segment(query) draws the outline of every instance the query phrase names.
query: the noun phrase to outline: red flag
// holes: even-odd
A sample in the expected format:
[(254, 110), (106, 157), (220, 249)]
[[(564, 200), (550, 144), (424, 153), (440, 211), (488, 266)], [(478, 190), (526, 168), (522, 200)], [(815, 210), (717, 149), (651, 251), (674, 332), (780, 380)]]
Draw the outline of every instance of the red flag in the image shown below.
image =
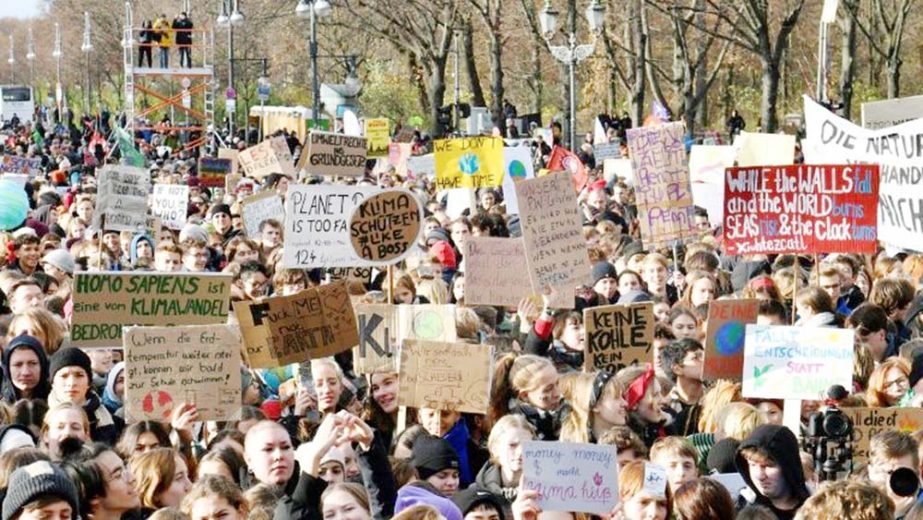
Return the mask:
[(584, 165), (577, 155), (563, 147), (556, 145), (553, 148), (546, 166), (550, 171), (565, 171), (571, 174), (575, 192), (580, 192), (584, 187), (588, 180), (588, 174)]

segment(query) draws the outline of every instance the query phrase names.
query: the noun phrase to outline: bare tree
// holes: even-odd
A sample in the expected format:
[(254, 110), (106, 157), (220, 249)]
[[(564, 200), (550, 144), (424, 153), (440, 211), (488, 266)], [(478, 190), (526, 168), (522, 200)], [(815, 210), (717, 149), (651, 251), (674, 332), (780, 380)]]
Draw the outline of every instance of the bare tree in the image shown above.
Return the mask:
[(844, 0), (841, 4), (842, 15), (838, 17), (837, 22), (842, 34), (840, 75), (838, 85), (839, 96), (843, 105), (843, 116), (849, 120), (851, 114), (851, 107), (853, 96), (853, 85), (855, 74), (855, 56), (857, 48), (856, 43), (857, 14), (860, 0)]
[(886, 62), (887, 69), (887, 94), (889, 99), (899, 97), (902, 60), (901, 55), (908, 17), (916, 0), (870, 0), (869, 11), (870, 20), (863, 20), (857, 9), (847, 11), (855, 21), (857, 26), (866, 38), (872, 51)]
[(471, 93), (471, 101), (474, 106), (486, 106), (486, 102), (478, 71), (474, 40), (475, 36), (471, 21), (464, 17), (459, 24), (459, 28), (456, 32), (456, 37), (461, 36), (463, 52), (465, 63), (465, 70), (468, 80), (469, 89)]
[(541, 113), (542, 109), (543, 87), (542, 51), (546, 44), (545, 44), (538, 19), (538, 8), (535, 3), (535, 0), (520, 0), (520, 5), (525, 16), (529, 31), (531, 41), (530, 52), (531, 73), (527, 83), (532, 93), (532, 99), (531, 112), (536, 113)]
[(492, 114), (498, 121), (502, 121), (505, 90), (504, 89), (503, 53), (504, 37), (502, 26), (502, 13), (504, 9), (504, 0), (468, 0), (481, 19), (487, 31), (485, 35), (488, 41), (488, 49), (490, 68), (491, 101), (490, 110)]

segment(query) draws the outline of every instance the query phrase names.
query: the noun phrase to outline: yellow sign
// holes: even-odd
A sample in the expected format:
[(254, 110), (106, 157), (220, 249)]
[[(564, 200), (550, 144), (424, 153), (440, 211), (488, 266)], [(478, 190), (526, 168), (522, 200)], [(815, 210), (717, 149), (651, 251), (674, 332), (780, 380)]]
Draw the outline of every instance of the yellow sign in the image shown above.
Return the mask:
[(365, 136), (367, 140), (367, 157), (371, 158), (376, 157), (388, 157), (390, 140), (389, 121), (387, 118), (374, 118), (365, 120)]
[(454, 139), (434, 140), (434, 146), (437, 189), (500, 187), (502, 183), (504, 167), (503, 142), (502, 138), (490, 137), (467, 137)]

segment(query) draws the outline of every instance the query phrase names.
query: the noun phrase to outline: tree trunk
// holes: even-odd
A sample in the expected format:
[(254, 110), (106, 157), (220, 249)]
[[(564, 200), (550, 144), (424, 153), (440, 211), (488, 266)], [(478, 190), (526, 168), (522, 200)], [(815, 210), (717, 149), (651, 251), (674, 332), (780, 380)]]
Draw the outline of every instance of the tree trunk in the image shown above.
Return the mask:
[(428, 90), (428, 95), (432, 120), (433, 136), (435, 138), (445, 136), (446, 128), (438, 122), (438, 112), (444, 102), (446, 86), (445, 83), (445, 76), (446, 62), (445, 58), (432, 60)]
[(856, 28), (855, 7), (851, 2), (845, 2), (842, 8), (850, 11), (840, 20), (840, 26), (842, 33), (841, 60), (840, 75), (838, 88), (840, 100), (843, 104), (843, 117), (850, 120), (853, 94), (853, 85), (855, 74), (855, 55), (857, 48)]
[(634, 126), (640, 126), (643, 120), (646, 84), (645, 67), (647, 42), (643, 31), (640, 16), (640, 3), (645, 0), (631, 0), (629, 20), (627, 30), (629, 34), (633, 53), (630, 59), (630, 65), (634, 78), (631, 91), (630, 106), (630, 113)]
[(502, 36), (499, 32), (499, 27), (494, 27), (489, 33), (490, 68), (491, 84), (491, 112), (493, 117), (498, 123), (498, 128), (505, 128), (503, 108), (505, 92), (503, 83), (504, 77), (502, 66), (502, 44), (501, 40)]
[(462, 24), (462, 35), (464, 62), (469, 88), (472, 96), (471, 102), (472, 106), (480, 107), (484, 107), (487, 105), (484, 94), (480, 81), (475, 57), (473, 27), (469, 20), (465, 20)]
[(762, 69), (761, 88), (762, 99), (761, 106), (761, 131), (767, 133), (774, 133), (777, 129), (777, 101), (779, 88), (780, 72), (778, 62), (764, 57), (761, 60)]
[(417, 96), (419, 100), (422, 110), (426, 112), (431, 110), (429, 95), (425, 82), (424, 76), (426, 73), (417, 60), (415, 55), (407, 53), (408, 67), (410, 71), (413, 82), (417, 91)]
[(892, 99), (900, 97), (900, 77), (901, 59), (897, 55), (893, 55), (886, 60), (888, 65), (887, 84), (888, 99)]
[(542, 71), (542, 58), (541, 53), (542, 49), (542, 45), (537, 39), (533, 39), (531, 56), (532, 72), (529, 81), (530, 88), (533, 94), (531, 112), (541, 114), (542, 110), (543, 84)]

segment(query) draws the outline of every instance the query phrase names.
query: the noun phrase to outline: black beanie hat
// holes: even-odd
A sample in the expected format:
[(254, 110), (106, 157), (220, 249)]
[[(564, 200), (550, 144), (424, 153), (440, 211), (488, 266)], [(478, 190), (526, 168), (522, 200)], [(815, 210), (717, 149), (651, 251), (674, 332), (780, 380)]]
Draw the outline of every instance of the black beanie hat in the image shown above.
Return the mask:
[(909, 387), (912, 389), (923, 377), (923, 354), (919, 354), (914, 357), (912, 361), (911, 370), (908, 377), (909, 381)]
[(209, 209), (208, 213), (208, 217), (210, 218), (217, 214), (222, 213), (230, 216), (232, 215), (230, 206), (226, 204), (215, 204)]
[(592, 275), (593, 285), (594, 285), (601, 280), (607, 278), (617, 279), (617, 274), (613, 265), (606, 261), (598, 261), (592, 267)]
[(739, 446), (739, 442), (732, 438), (726, 438), (715, 443), (709, 451), (706, 461), (706, 465), (708, 469), (717, 473), (733, 473), (737, 472), (736, 463), (736, 453)]
[(504, 520), (504, 504), (500, 497), (475, 484), (468, 488), (457, 492), (451, 499), (461, 511), (462, 515), (466, 515), (481, 504), (486, 504), (494, 508), (498, 514), (500, 520)]
[(82, 350), (72, 347), (68, 347), (59, 350), (51, 357), (50, 364), (50, 371), (49, 376), (53, 381), (56, 372), (64, 368), (74, 366), (84, 369), (87, 374), (88, 379), (92, 380), (93, 375), (90, 358)]
[(413, 448), (413, 463), (420, 479), (424, 480), (433, 475), (443, 470), (460, 468), (459, 457), (450, 443), (444, 439), (432, 436), (423, 436), (415, 441)]
[(10, 477), (8, 485), (2, 506), (2, 520), (10, 520), (18, 514), (30, 503), (41, 496), (52, 495), (68, 502), (72, 509), (72, 514), (75, 519), (79, 513), (77, 488), (62, 469), (47, 461), (37, 461), (14, 471)]

